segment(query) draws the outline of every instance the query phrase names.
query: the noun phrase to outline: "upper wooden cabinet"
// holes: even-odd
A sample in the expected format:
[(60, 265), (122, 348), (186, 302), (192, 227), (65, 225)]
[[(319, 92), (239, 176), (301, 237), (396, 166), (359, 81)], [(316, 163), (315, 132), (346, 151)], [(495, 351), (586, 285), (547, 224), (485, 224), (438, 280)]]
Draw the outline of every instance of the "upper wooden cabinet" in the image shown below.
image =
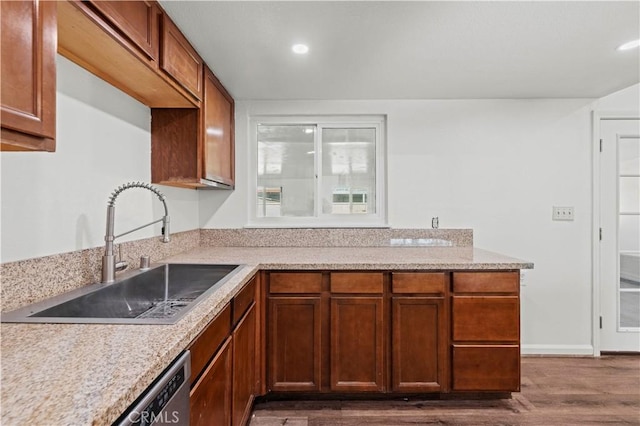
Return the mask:
[(156, 2), (138, 1), (125, 2), (113, 1), (105, 2), (101, 1), (85, 2), (74, 0), (58, 1), (58, 52), (61, 54), (149, 107), (184, 108), (195, 108), (199, 106), (198, 98), (164, 72), (159, 71), (158, 60), (160, 44), (160, 20), (164, 15)]
[(203, 123), (204, 177), (207, 181), (233, 187), (235, 174), (234, 119), (234, 100), (211, 71), (206, 67), (204, 82)]
[(91, 0), (90, 2), (94, 8), (103, 14), (107, 20), (111, 22), (143, 52), (151, 59), (157, 59), (158, 55), (159, 44), (158, 15), (159, 11), (156, 3), (148, 1), (102, 1)]
[(0, 34), (1, 42), (1, 141), (1, 151), (55, 151), (55, 137), (56, 67), (55, 63), (56, 45), (56, 2), (36, 0), (32, 1), (1, 1), (1, 15)]
[(152, 183), (189, 188), (211, 188), (234, 189), (234, 102), (232, 98), (207, 67), (204, 68), (204, 97), (201, 109), (156, 108), (152, 109), (151, 137), (152, 141)]
[(162, 16), (162, 27), (160, 68), (173, 78), (190, 93), (199, 100), (202, 99), (203, 83), (203, 60), (198, 54), (178, 28), (165, 13)]

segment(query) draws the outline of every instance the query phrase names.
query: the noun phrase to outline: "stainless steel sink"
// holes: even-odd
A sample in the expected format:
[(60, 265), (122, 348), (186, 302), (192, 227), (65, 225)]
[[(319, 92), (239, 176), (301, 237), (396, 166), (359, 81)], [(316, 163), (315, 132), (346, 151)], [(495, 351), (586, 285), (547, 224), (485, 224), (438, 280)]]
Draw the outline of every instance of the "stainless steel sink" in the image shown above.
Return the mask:
[(2, 322), (59, 323), (157, 324), (174, 324), (199, 302), (220, 287), (232, 276), (240, 270), (242, 265), (178, 264), (165, 264), (134, 274), (110, 284), (95, 284), (3, 314), (0, 318)]

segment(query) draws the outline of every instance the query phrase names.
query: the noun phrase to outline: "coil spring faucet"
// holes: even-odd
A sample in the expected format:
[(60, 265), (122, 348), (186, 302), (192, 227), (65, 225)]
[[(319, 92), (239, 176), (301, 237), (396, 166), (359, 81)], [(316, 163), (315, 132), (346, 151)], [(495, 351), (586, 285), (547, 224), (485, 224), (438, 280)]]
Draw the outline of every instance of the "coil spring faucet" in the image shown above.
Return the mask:
[[(115, 271), (126, 268), (126, 264), (117, 267), (114, 252), (114, 241), (115, 239), (162, 221), (163, 225), (162, 233), (163, 235), (162, 242), (166, 243), (170, 242), (169, 217), (165, 196), (156, 188), (149, 184), (138, 182), (129, 182), (117, 188), (111, 195), (108, 201), (105, 241), (105, 253), (102, 259), (102, 283), (109, 283), (115, 281)], [(130, 188), (140, 188), (149, 190), (156, 195), (163, 204), (165, 213), (162, 218), (115, 236), (114, 235), (115, 201), (119, 194)]]

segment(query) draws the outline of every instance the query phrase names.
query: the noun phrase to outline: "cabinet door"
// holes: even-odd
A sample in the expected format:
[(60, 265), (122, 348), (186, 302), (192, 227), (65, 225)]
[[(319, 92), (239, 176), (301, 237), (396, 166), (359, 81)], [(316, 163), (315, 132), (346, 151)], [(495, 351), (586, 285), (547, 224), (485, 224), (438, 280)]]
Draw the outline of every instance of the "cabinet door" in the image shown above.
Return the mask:
[(26, 150), (55, 151), (56, 68), (55, 59), (57, 45), (56, 12), (57, 2), (49, 1), (24, 1), (0, 1), (1, 77), (1, 104), (2, 150)]
[(268, 375), (269, 391), (319, 391), (321, 384), (321, 297), (269, 297), (269, 331), (268, 352), (269, 356)]
[(242, 425), (246, 424), (250, 414), (255, 393), (255, 381), (256, 331), (256, 312), (254, 303), (249, 309), (244, 317), (238, 324), (233, 334), (233, 384), (232, 407), (232, 425)]
[(91, 4), (107, 18), (111, 23), (143, 52), (151, 59), (157, 59), (158, 54), (159, 38), (158, 20), (159, 18), (157, 6), (155, 2), (145, 1), (117, 1), (91, 0)]
[(379, 392), (384, 390), (384, 380), (383, 376), (384, 356), (383, 297), (349, 297), (332, 297), (331, 302), (331, 390), (343, 392), (363, 392), (370, 391)]
[(230, 425), (231, 419), (231, 400), (232, 378), (231, 369), (232, 365), (231, 340), (232, 339), (228, 338), (192, 389), (190, 396), (190, 426)]
[(234, 186), (234, 101), (216, 77), (209, 69), (205, 67), (205, 93), (203, 115), (204, 130), (203, 134), (204, 142), (204, 178), (216, 182), (231, 186)]
[(446, 379), (447, 375), (447, 332), (445, 310), (443, 297), (394, 297), (392, 301), (392, 390), (396, 392), (435, 392), (447, 389)]
[(203, 83), (203, 61), (179, 29), (170, 19), (166, 14), (162, 14), (162, 28), (160, 68), (172, 77), (198, 100), (202, 99)]

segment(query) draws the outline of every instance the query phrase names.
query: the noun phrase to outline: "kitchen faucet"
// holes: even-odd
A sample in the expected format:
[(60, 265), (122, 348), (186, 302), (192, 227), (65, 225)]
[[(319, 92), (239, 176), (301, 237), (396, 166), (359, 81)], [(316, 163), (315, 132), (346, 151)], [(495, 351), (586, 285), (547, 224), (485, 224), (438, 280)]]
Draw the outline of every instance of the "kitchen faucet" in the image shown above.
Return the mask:
[[(127, 264), (123, 262), (116, 263), (114, 252), (114, 240), (117, 238), (162, 221), (163, 225), (162, 231), (163, 237), (162, 242), (166, 243), (170, 242), (169, 221), (168, 209), (165, 196), (156, 188), (149, 184), (138, 182), (129, 182), (117, 188), (111, 195), (108, 201), (105, 241), (105, 253), (102, 259), (102, 283), (110, 283), (115, 281), (115, 272), (126, 268)], [(156, 194), (163, 204), (165, 213), (162, 218), (115, 236), (114, 235), (115, 201), (119, 194), (130, 188), (141, 188), (146, 189)]]

